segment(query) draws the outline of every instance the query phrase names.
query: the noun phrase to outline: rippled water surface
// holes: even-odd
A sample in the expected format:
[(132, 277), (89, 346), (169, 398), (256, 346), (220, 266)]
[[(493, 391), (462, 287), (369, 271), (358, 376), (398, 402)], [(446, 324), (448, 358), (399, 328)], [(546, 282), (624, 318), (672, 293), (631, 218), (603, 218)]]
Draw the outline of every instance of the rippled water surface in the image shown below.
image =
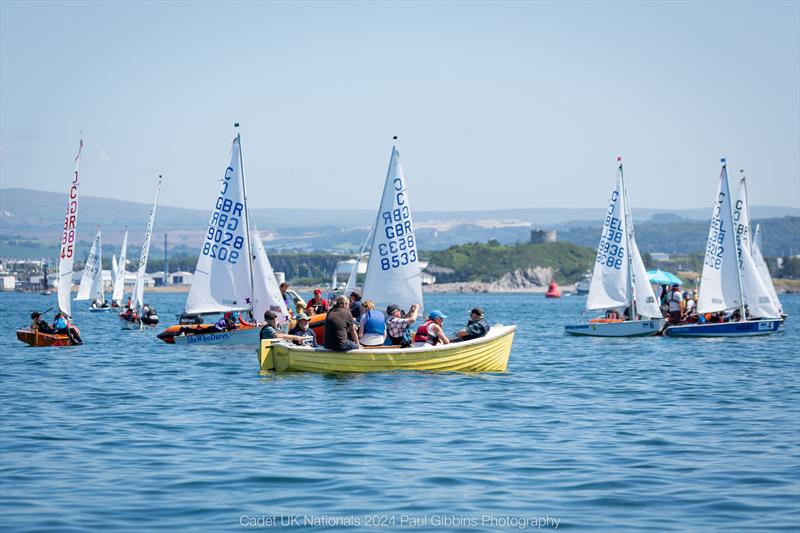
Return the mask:
[[(585, 299), (574, 295), (553, 302), (538, 295), (429, 295), (425, 306), (449, 313), (446, 330), (458, 329), (473, 304), (483, 304), (490, 322), (519, 324), (507, 373), (477, 375), (409, 373), (328, 376), (259, 374), (255, 349), (168, 346), (155, 338), (156, 331), (122, 331), (115, 315), (91, 315), (77, 302), (75, 315), (87, 344), (61, 349), (29, 348), (15, 340), (13, 329), (28, 322), (29, 311), (53, 306), (55, 297), (0, 293), (2, 365), (0, 372), (0, 526), (6, 530), (135, 530), (172, 529), (235, 530), (256, 517), (262, 527), (306, 519), (315, 530), (333, 529), (347, 518), (367, 529), (428, 530), (437, 528), (482, 531), (520, 523), (534, 529), (534, 519), (558, 519), (558, 530), (797, 530), (800, 526), (800, 385), (799, 378), (800, 296), (782, 298), (790, 317), (783, 333), (762, 338), (689, 340), (662, 338), (614, 340), (564, 336), (563, 324), (579, 319)], [(155, 294), (150, 297), (164, 320), (181, 310), (185, 294)]]

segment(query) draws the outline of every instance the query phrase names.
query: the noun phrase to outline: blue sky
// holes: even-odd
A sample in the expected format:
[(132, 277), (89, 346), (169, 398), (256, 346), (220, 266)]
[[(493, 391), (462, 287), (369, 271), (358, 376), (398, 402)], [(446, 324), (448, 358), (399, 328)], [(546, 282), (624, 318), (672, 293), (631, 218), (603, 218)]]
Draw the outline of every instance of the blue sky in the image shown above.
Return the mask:
[(84, 131), (82, 194), (151, 202), (156, 173), (164, 173), (162, 204), (210, 209), (234, 134), (233, 122), (240, 121), (250, 204), (255, 207), (315, 206), (377, 209), (394, 135), (398, 135), (411, 198), (416, 209), (476, 209), (603, 206), (613, 184), (616, 155), (623, 155), (631, 201), (634, 207), (708, 207), (710, 212), (721, 156), (727, 156), (732, 169), (748, 171), (752, 204), (800, 206), (800, 2), (239, 2), (4, 2), (0, 6), (0, 173), (2, 186), (66, 191), (80, 130)]

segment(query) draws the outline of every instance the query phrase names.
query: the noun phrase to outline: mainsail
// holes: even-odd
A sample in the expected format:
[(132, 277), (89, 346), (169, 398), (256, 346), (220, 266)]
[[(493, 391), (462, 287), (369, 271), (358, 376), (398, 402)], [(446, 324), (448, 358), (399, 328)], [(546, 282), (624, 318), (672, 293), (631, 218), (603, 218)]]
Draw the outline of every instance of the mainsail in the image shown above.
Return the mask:
[(115, 276), (112, 297), (112, 302), (115, 302), (118, 306), (122, 306), (122, 300), (124, 296), (124, 288), (127, 257), (126, 258), (128, 233), (126, 229), (124, 235), (118, 265), (117, 275)]
[(412, 304), (418, 304), (422, 308), (423, 300), (417, 246), (404, 173), (399, 158), (399, 152), (393, 147), (381, 202), (373, 232), (373, 240), (364, 285), (363, 294), (364, 298), (373, 300), (378, 308), (384, 308), (390, 304), (395, 304), (407, 310)]
[[(349, 295), (356, 289), (358, 272), (370, 239), (372, 236), (372, 231), (371, 229), (363, 244), (359, 254), (356, 259), (346, 284), (344, 291), (344, 295)], [(334, 283), (336, 279), (336, 275), (334, 272)]]
[(59, 311), (71, 317), (71, 304), (70, 299), (73, 275), (74, 247), (76, 240), (76, 234), (78, 210), (78, 197), (79, 177), (80, 157), (83, 145), (81, 139), (78, 153), (75, 159), (75, 167), (70, 187), (68, 201), (63, 229), (60, 252), (59, 271), (57, 284), (58, 288), (58, 303)]
[(776, 301), (772, 297), (768, 287), (751, 254), (750, 222), (746, 183), (744, 176), (740, 181), (733, 213), (734, 226), (736, 231), (737, 252), (740, 260), (742, 287), (744, 302), (751, 316), (761, 318), (780, 318), (780, 311)]
[(112, 291), (113, 289), (113, 285), (115, 284), (117, 275), (118, 273), (118, 265), (117, 261), (116, 254), (112, 254), (111, 270), (112, 284)]
[(264, 247), (254, 223), (251, 224), (252, 232), (251, 242), (253, 246), (253, 281), (252, 304), (254, 318), (258, 321), (263, 320), (264, 312), (268, 310), (274, 311), (279, 317), (279, 323), (287, 323), (290, 318), (285, 302), (280, 292), (279, 286)]
[(627, 226), (626, 222), (625, 193), (622, 181), (621, 165), (618, 170), (616, 183), (611, 195), (598, 248), (586, 306), (586, 310), (598, 310), (623, 307), (629, 306), (628, 286), (629, 280), (629, 262), (627, 254), (626, 237)]
[(157, 183), (154, 203), (149, 216), (148, 223), (144, 237), (144, 241), (141, 252), (139, 262), (133, 293), (133, 302), (134, 308), (138, 310), (142, 308), (143, 304), (144, 277), (146, 270), (152, 233), (158, 199), (163, 176), (159, 175)]
[(247, 310), (251, 309), (252, 279), (250, 243), (247, 228), (247, 213), (241, 165), (241, 147), (239, 135), (233, 141), (231, 158), (222, 178), (222, 184), (211, 215), (207, 231), (197, 263), (185, 309), (186, 313), (199, 314), (206, 314), (238, 310)]
[(98, 300), (104, 301), (104, 297), (102, 287), (102, 271), (101, 248), (101, 231), (98, 230), (86, 261), (83, 274), (75, 301)]
[(723, 161), (711, 219), (701, 279), (697, 310), (700, 314), (717, 312), (740, 307), (742, 303), (741, 298), (741, 286), (734, 226), (732, 216), (731, 196), (726, 165)]

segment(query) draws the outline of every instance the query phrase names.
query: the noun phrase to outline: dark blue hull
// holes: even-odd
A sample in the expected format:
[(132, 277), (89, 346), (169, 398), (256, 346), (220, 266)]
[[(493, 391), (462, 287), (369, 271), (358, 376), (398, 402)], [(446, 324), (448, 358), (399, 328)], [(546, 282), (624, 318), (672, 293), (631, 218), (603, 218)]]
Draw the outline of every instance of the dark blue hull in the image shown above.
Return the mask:
[(783, 321), (780, 319), (765, 319), (763, 320), (757, 320), (734, 322), (691, 324), (670, 326), (665, 329), (663, 334), (666, 336), (677, 337), (732, 337), (765, 335), (775, 333), (779, 328)]

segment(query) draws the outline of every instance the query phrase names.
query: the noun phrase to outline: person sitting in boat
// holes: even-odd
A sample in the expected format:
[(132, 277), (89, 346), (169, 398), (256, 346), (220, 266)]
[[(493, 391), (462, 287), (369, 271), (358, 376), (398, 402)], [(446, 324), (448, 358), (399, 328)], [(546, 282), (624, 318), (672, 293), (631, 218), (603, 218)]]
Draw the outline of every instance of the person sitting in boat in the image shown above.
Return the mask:
[[(382, 311), (375, 309), (375, 303), (371, 300), (366, 300), (363, 304), (364, 311), (358, 320), (359, 325), (358, 327), (359, 343), (365, 346), (379, 346), (384, 344), (386, 339), (386, 316)], [(351, 300), (351, 314), (353, 304)]]
[(264, 314), (266, 325), (261, 328), (260, 335), (260, 339), (269, 339), (286, 340), (298, 345), (302, 345), (305, 341), (305, 337), (292, 334), (288, 334), (281, 332), (278, 328), (277, 320), (278, 316), (274, 311), (268, 310)]
[(350, 302), (350, 310), (355, 320), (359, 320), (363, 312), (363, 305), (361, 301), (361, 297), (360, 293), (356, 291), (352, 291), (349, 296)]
[(669, 312), (669, 300), (670, 292), (667, 284), (661, 285), (660, 304), (661, 312), (664, 317), (667, 317)]
[(46, 321), (41, 318), (41, 314), (38, 312), (33, 312), (31, 315), (31, 321), (30, 330), (36, 331), (47, 334), (51, 334), (55, 333), (55, 329), (49, 325)]
[(680, 323), (683, 312), (683, 299), (679, 285), (676, 284), (672, 286), (672, 292), (669, 297), (668, 303), (669, 321), (672, 324), (676, 324)]
[(63, 313), (60, 312), (56, 314), (53, 328), (56, 334), (66, 334), (71, 344), (76, 345), (82, 344), (82, 341), (77, 331)]
[(622, 320), (622, 318), (618, 310), (616, 309), (608, 309), (605, 314), (605, 319), (608, 320)]
[(108, 304), (99, 298), (97, 298), (92, 302), (91, 307), (96, 309), (101, 308), (107, 308)]
[(387, 307), (386, 314), (388, 318), (387, 323), (387, 338), (385, 342), (388, 345), (399, 345), (405, 347), (411, 346), (412, 342), (410, 332), (408, 331), (411, 326), (417, 319), (419, 306), (416, 303), (411, 305), (407, 314), (403, 313), (399, 306), (392, 304)]
[(121, 317), (125, 320), (133, 322), (138, 320), (138, 316), (137, 315), (130, 305), (128, 305), (125, 309), (121, 315)]
[(696, 303), (687, 290), (683, 294), (684, 299), (683, 304), (683, 318), (682, 316), (684, 322), (692, 322), (696, 321), (697, 317), (696, 312)]
[(289, 287), (289, 283), (284, 282), (279, 285), (279, 289), (287, 309), (291, 315), (293, 312), (293, 308), (295, 307), (294, 300), (291, 296), (287, 291)]
[(349, 309), (349, 300), (345, 295), (336, 296), (334, 303), (334, 308), (328, 312), (324, 326), (324, 347), (331, 350), (338, 351), (347, 351), (359, 348), (358, 339), (358, 334), (356, 328), (355, 321)]
[(438, 344), (449, 344), (450, 342), (443, 330), (443, 321), (448, 317), (438, 310), (433, 310), (429, 315), (427, 321), (418, 328), (414, 340), (414, 347), (434, 346)]
[(463, 329), (457, 331), (454, 338), (450, 342), (465, 341), (477, 338), (484, 337), (488, 332), (490, 328), (484, 317), (484, 312), (481, 308), (477, 307), (471, 310), (469, 320), (467, 326)]
[(299, 313), (296, 318), (296, 326), (289, 331), (289, 335), (293, 335), (303, 339), (302, 344), (315, 348), (319, 347), (318, 346), (314, 332), (309, 328), (310, 318), (306, 313)]
[(329, 305), (327, 300), (322, 297), (321, 290), (318, 288), (313, 291), (313, 297), (306, 303), (306, 308), (312, 315), (317, 314), (327, 313), (329, 309)]

